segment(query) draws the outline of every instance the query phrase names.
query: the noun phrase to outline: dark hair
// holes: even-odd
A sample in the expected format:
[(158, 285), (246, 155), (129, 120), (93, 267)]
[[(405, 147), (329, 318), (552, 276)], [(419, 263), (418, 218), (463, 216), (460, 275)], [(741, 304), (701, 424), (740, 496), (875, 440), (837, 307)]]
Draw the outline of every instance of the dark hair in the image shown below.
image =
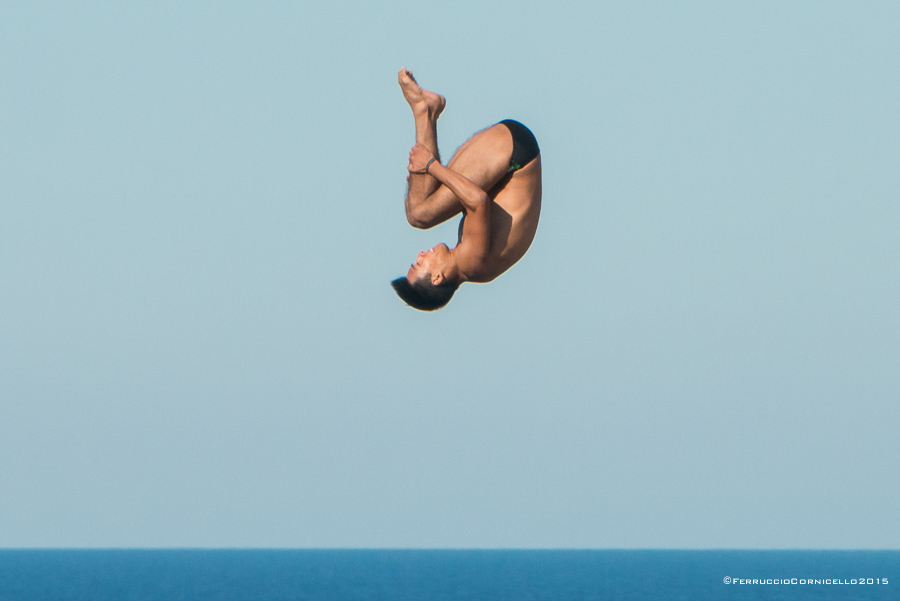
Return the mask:
[(459, 282), (447, 281), (439, 286), (433, 285), (427, 277), (417, 280), (415, 284), (411, 284), (405, 276), (394, 280), (390, 283), (400, 298), (413, 308), (424, 311), (432, 311), (442, 308), (448, 303), (459, 286)]

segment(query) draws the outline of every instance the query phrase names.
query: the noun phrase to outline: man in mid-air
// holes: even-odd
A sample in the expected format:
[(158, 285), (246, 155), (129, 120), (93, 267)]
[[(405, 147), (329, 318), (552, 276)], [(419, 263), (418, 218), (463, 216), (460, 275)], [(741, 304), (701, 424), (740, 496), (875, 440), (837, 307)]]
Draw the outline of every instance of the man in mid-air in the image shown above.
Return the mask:
[(534, 239), (541, 210), (541, 159), (537, 141), (529, 129), (517, 121), (505, 120), (475, 134), (459, 148), (446, 166), (441, 164), (438, 152), (436, 123), (446, 104), (445, 98), (420, 87), (409, 70), (402, 68), (398, 75), (399, 84), (415, 118), (416, 142), (409, 155), (408, 192), (405, 203), (408, 222), (414, 227), (424, 229), (430, 228), (462, 213), (457, 244), (453, 249), (442, 243), (429, 250), (419, 252), (407, 275), (391, 282), (397, 294), (413, 308), (431, 311), (445, 306), (462, 282), (488, 283), (507, 270), (525, 254)]

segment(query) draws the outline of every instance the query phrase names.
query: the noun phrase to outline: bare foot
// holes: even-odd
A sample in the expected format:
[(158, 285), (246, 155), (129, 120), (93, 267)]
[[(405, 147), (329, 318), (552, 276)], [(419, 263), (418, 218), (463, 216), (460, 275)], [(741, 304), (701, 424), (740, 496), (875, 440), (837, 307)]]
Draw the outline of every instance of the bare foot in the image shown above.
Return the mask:
[(410, 71), (402, 67), (398, 74), (398, 81), (404, 96), (413, 111), (415, 116), (426, 112), (434, 121), (438, 118), (445, 107), (446, 101), (444, 97), (420, 87)]

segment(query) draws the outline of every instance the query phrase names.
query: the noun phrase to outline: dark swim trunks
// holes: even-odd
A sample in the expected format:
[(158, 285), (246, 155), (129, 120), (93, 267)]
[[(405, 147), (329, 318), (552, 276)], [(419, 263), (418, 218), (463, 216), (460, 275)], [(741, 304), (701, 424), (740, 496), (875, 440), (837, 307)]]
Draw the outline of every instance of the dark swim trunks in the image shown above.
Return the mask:
[(513, 149), (508, 172), (513, 172), (521, 168), (533, 160), (540, 152), (536, 139), (532, 132), (525, 126), (517, 121), (508, 119), (498, 122), (508, 128), (512, 135), (513, 143)]

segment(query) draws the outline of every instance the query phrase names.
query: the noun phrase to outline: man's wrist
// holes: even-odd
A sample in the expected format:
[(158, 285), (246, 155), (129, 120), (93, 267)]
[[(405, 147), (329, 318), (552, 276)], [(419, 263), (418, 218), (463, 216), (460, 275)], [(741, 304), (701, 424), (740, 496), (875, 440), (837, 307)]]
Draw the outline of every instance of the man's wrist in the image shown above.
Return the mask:
[(436, 161), (436, 158), (432, 157), (426, 164), (425, 169), (426, 170), (424, 170), (426, 174), (429, 173), (429, 169), (432, 164)]

